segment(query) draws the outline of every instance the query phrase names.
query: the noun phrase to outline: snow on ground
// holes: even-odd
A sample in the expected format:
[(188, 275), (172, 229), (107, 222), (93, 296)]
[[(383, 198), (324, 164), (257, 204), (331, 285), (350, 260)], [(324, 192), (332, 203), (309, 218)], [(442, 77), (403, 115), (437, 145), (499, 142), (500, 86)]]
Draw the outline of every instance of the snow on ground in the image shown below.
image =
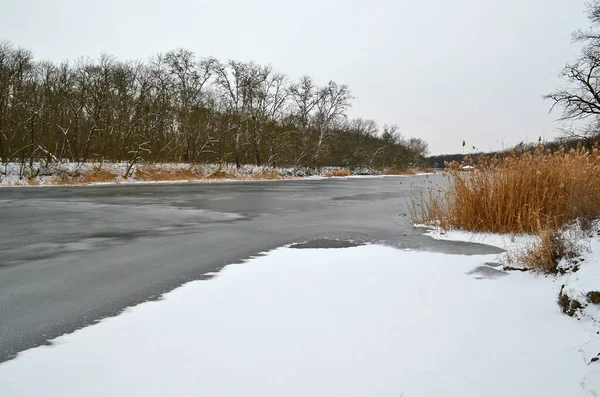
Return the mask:
[(375, 245), (339, 249), (294, 249), (285, 246), (243, 263), (228, 266), (212, 279), (191, 282), (165, 295), (163, 299), (129, 308), (122, 314), (54, 340), (51, 345), (31, 349), (0, 365), (0, 395), (4, 397), (21, 396), (274, 396), (388, 396), (392, 397), (543, 396), (596, 396), (600, 394), (600, 365), (590, 364), (591, 342), (598, 328), (588, 321), (577, 321), (561, 313), (555, 301), (559, 285), (551, 278), (524, 273), (480, 272), (481, 265), (497, 260), (496, 255), (469, 256), (401, 250)]
[[(417, 227), (428, 229), (425, 234), (437, 240), (456, 241), (463, 242), (484, 244), (499, 247), (506, 252), (497, 256), (495, 261), (502, 264), (509, 264), (510, 260), (509, 255), (514, 258), (519, 256), (534, 244), (540, 241), (539, 236), (525, 235), (506, 235), (487, 233), (475, 233), (459, 230), (444, 230), (439, 227), (432, 227), (428, 225), (414, 225)], [(520, 267), (518, 263), (510, 263), (511, 266)]]
[[(579, 317), (587, 317), (600, 325), (600, 305), (590, 304), (587, 294), (594, 291), (600, 292), (600, 222), (596, 222), (591, 229), (597, 233), (583, 232), (577, 223), (564, 228), (560, 232), (568, 241), (575, 245), (580, 254), (575, 259), (563, 259), (558, 267), (567, 270), (566, 274), (559, 274), (554, 277), (554, 282), (560, 286), (565, 285), (564, 292), (572, 299), (576, 299), (586, 306)], [(415, 225), (431, 229), (425, 234), (435, 239), (443, 240), (482, 243), (499, 247), (505, 250), (504, 254), (499, 255), (496, 261), (503, 264), (507, 264), (513, 267), (522, 267), (517, 263), (511, 263), (507, 255), (511, 255), (513, 260), (518, 257), (534, 244), (540, 241), (539, 236), (523, 235), (505, 235), (486, 233), (472, 233), (458, 230), (444, 231), (439, 228), (431, 228), (425, 225)], [(575, 264), (579, 269), (575, 272), (571, 271)]]
[[(574, 313), (573, 317), (582, 323), (582, 327), (591, 331), (589, 340), (579, 348), (593, 369), (586, 378), (593, 396), (600, 396), (600, 304), (591, 300), (589, 293), (596, 294), (596, 299), (600, 299), (600, 222), (596, 222), (591, 228), (592, 232), (584, 232), (577, 223), (562, 228), (560, 232), (566, 240), (572, 244), (579, 253), (576, 258), (562, 259), (557, 268), (563, 269), (565, 273), (545, 277), (553, 281), (555, 293), (553, 302), (557, 303), (559, 293), (566, 294), (570, 299), (579, 302), (583, 307)], [(514, 260), (540, 241), (539, 236), (523, 235), (503, 235), (487, 233), (472, 233), (458, 230), (444, 231), (439, 228), (431, 228), (426, 234), (435, 239), (444, 240), (481, 243), (496, 246), (506, 251), (498, 256), (495, 262), (520, 267), (519, 263), (514, 263)], [(415, 225), (422, 227), (428, 227), (424, 225)], [(509, 261), (509, 254), (513, 261)]]
[[(582, 253), (578, 259), (579, 270), (576, 272), (570, 272), (563, 276), (558, 278), (558, 282), (565, 286), (564, 291), (571, 299), (575, 299), (586, 306), (578, 317), (590, 319), (600, 325), (600, 305), (589, 303), (588, 293), (596, 292), (600, 298), (600, 240), (596, 237), (587, 241), (588, 246)], [(598, 357), (600, 361), (600, 342), (598, 345)]]

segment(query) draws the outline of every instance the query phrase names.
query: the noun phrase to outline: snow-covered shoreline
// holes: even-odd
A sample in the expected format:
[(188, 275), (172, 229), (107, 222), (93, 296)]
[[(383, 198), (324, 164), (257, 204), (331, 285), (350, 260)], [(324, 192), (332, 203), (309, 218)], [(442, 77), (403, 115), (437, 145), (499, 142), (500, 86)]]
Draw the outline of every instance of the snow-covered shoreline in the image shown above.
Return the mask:
[[(560, 230), (577, 248), (578, 254), (576, 258), (563, 258), (558, 265), (559, 273), (555, 275), (546, 275), (538, 274), (534, 276), (551, 278), (558, 287), (556, 291), (557, 298), (560, 292), (567, 295), (570, 300), (576, 300), (583, 306), (572, 315), (577, 318), (586, 318), (597, 324), (600, 331), (600, 305), (590, 302), (589, 293), (600, 292), (600, 222), (596, 222), (589, 232), (583, 232), (576, 223)], [(503, 235), (488, 233), (473, 233), (455, 230), (444, 231), (439, 228), (431, 228), (425, 234), (437, 240), (472, 242), (495, 246), (506, 251), (497, 257), (497, 262), (512, 267), (525, 268), (517, 259), (541, 239), (537, 235)], [(428, 227), (424, 225), (416, 225), (420, 227)]]
[(181, 163), (137, 164), (131, 165), (124, 162), (92, 162), (78, 163), (65, 161), (56, 163), (46, 164), (36, 162), (31, 166), (13, 162), (1, 165), (0, 170), (0, 187), (56, 186), (69, 185), (78, 186), (128, 184), (181, 183), (247, 182), (277, 180), (320, 179), (333, 176), (350, 178), (357, 177), (379, 177), (388, 176), (373, 168), (363, 168), (349, 169), (342, 167), (322, 167), (318, 169), (299, 167), (274, 167), (250, 165), (243, 165), (238, 168), (233, 164), (195, 164)]

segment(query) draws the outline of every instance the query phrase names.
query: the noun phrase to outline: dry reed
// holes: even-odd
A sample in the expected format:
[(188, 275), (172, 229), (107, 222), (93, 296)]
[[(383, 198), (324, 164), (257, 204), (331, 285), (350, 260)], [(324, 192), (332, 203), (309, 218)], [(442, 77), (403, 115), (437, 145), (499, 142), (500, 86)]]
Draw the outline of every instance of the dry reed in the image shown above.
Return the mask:
[(140, 169), (136, 173), (136, 179), (144, 181), (185, 181), (203, 179), (203, 174), (194, 168), (174, 169), (160, 169), (160, 167), (145, 167)]
[(447, 164), (446, 185), (431, 187), (412, 203), (412, 218), (418, 223), (434, 223), (446, 229), (461, 229), (477, 232), (512, 233), (531, 233), (538, 234), (545, 230), (556, 230), (563, 225), (577, 219), (585, 223), (600, 216), (600, 154), (597, 147), (591, 150), (582, 148), (567, 151), (561, 149), (553, 153), (540, 145), (534, 152), (516, 153), (502, 159), (482, 156), (470, 172), (461, 171), (461, 165), (457, 163)]
[(516, 259), (528, 267), (546, 273), (556, 273), (561, 259), (570, 258), (578, 253), (577, 245), (562, 233), (561, 228), (576, 221), (582, 229), (590, 228), (595, 220), (600, 218), (600, 153), (596, 144), (592, 150), (581, 147), (567, 151), (561, 148), (554, 153), (540, 145), (532, 152), (514, 152), (506, 158), (493, 158), (482, 156), (475, 163), (467, 155), (466, 164), (471, 166), (468, 172), (463, 171), (463, 165), (456, 163), (447, 164), (444, 184), (440, 186), (431, 186), (419, 197), (412, 202), (411, 215), (416, 223), (434, 224), (445, 229), (459, 229), (476, 232), (527, 234), (537, 235), (540, 239)]
[(350, 176), (350, 171), (348, 170), (343, 170), (339, 171), (335, 171), (327, 174), (325, 176), (329, 178), (332, 177), (343, 177)]

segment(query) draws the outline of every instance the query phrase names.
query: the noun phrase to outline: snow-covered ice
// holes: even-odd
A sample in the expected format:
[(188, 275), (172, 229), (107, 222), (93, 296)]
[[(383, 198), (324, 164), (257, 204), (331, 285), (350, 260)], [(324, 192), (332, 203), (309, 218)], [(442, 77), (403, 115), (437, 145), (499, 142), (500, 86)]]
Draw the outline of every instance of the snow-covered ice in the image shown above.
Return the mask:
[(592, 321), (577, 321), (561, 313), (555, 301), (560, 286), (552, 278), (517, 272), (498, 278), (482, 278), (469, 274), (473, 269), (496, 260), (496, 255), (469, 256), (401, 250), (375, 245), (337, 249), (294, 249), (285, 246), (243, 263), (228, 266), (210, 280), (191, 282), (165, 295), (163, 299), (129, 308), (122, 314), (54, 340), (52, 345), (31, 349), (0, 365), (0, 396), (262, 396), (388, 396), (392, 397), (433, 396), (545, 396), (599, 396), (600, 365), (589, 364), (592, 345), (598, 327)]

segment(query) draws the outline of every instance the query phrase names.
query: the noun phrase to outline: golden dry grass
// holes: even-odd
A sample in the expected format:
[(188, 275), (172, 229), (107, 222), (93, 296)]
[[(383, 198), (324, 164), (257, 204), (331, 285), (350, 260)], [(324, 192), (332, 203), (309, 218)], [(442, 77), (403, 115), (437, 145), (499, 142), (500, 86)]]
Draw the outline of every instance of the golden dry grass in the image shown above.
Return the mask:
[(332, 177), (343, 177), (350, 176), (350, 171), (348, 170), (343, 170), (339, 171), (335, 171), (331, 173), (328, 173), (324, 176), (329, 178)]
[(460, 165), (455, 163), (448, 165), (446, 173), (447, 181), (445, 187), (432, 187), (421, 197), (413, 203), (413, 218), (420, 223), (436, 223), (445, 228), (461, 229), (478, 232), (517, 233), (538, 233), (543, 230), (555, 230), (574, 219), (588, 220), (600, 217), (600, 154), (597, 148), (590, 150), (581, 148), (568, 151), (562, 150), (552, 153), (540, 146), (532, 153), (515, 153), (504, 159), (482, 157), (471, 172), (460, 171)]
[(117, 175), (106, 170), (101, 167), (96, 167), (94, 170), (87, 173), (81, 173), (79, 170), (71, 173), (62, 172), (53, 176), (49, 184), (54, 185), (72, 185), (98, 183), (109, 183), (118, 181), (118, 175)]
[(191, 168), (170, 170), (162, 170), (156, 167), (145, 167), (140, 169), (136, 173), (136, 179), (143, 181), (174, 181), (195, 180), (202, 179), (203, 175), (197, 171)]
[(577, 252), (571, 241), (566, 240), (560, 232), (552, 230), (545, 230), (540, 233), (540, 241), (529, 248), (523, 255), (518, 258), (518, 261), (530, 268), (533, 268), (545, 273), (556, 273), (559, 262), (562, 258), (571, 258), (576, 256)]
[(89, 174), (84, 175), (75, 182), (80, 183), (86, 184), (93, 183), (102, 183), (115, 182), (117, 178), (117, 175), (105, 170), (99, 169)]

